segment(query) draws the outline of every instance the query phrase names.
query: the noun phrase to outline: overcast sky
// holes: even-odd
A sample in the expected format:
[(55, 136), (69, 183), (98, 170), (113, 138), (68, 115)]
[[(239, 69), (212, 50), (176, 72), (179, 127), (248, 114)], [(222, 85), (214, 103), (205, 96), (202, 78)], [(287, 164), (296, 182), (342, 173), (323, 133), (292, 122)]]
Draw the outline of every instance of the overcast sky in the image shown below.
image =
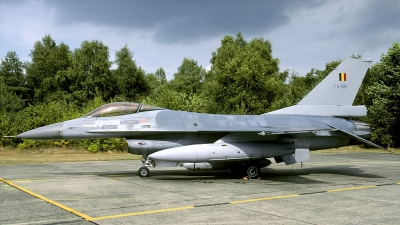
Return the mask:
[(400, 1), (396, 0), (336, 0), (328, 1), (311, 0), (295, 1), (289, 0), (271, 1), (263, 0), (257, 1), (245, 0), (206, 0), (196, 1), (178, 0), (174, 1), (158, 0), (121, 0), (117, 1), (95, 0), (82, 1), (78, 0), (54, 1), (38, 0), (22, 0), (16, 1), (0, 0), (0, 56), (2, 60), (8, 51), (15, 51), (22, 61), (30, 61), (29, 55), (35, 43), (49, 33), (58, 45), (62, 42), (69, 46), (71, 50), (78, 48), (84, 40), (98, 40), (110, 48), (110, 60), (114, 60), (115, 52), (127, 45), (134, 54), (136, 64), (149, 73), (155, 72), (160, 66), (166, 70), (168, 79), (171, 79), (184, 58), (192, 58), (205, 68), (210, 66), (211, 53), (221, 46), (220, 41), (225, 35), (235, 35), (240, 31), (248, 42), (255, 37), (270, 40), (273, 47), (273, 56), (280, 59), (280, 71), (287, 70), (296, 71), (303, 76), (312, 68), (323, 69), (326, 63), (338, 59), (343, 59), (353, 54), (360, 54), (377, 62), (394, 42), (400, 42)]

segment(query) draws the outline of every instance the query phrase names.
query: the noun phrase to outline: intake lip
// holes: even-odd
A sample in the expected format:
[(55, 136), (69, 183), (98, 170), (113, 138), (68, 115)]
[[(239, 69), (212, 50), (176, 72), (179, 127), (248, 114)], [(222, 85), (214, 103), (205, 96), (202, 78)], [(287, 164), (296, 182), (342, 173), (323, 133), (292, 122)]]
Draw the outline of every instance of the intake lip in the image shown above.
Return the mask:
[(47, 140), (62, 139), (63, 135), (62, 134), (63, 126), (63, 122), (59, 122), (61, 123), (57, 123), (38, 128), (22, 133), (16, 136), (18, 138), (34, 139), (39, 140)]

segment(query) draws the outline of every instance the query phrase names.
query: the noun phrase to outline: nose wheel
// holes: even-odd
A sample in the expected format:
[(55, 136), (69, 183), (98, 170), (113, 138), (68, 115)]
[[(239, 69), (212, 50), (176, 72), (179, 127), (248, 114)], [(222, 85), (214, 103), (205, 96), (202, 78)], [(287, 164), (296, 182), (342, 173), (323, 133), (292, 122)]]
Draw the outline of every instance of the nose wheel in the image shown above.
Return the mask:
[(149, 177), (150, 175), (150, 169), (149, 171), (148, 167), (155, 167), (155, 162), (147, 157), (149, 156), (145, 154), (143, 155), (142, 156), (142, 167), (140, 167), (138, 171), (138, 175), (141, 177)]
[(139, 167), (138, 174), (140, 177), (149, 177), (150, 175), (150, 170), (146, 167), (144, 166), (140, 168)]

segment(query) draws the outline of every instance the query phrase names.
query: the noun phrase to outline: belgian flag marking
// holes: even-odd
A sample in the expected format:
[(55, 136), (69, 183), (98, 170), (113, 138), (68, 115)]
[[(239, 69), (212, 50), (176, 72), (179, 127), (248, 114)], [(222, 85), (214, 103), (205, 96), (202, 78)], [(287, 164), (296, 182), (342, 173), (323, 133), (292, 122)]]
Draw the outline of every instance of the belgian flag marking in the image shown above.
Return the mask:
[(339, 81), (346, 81), (346, 73), (339, 73)]

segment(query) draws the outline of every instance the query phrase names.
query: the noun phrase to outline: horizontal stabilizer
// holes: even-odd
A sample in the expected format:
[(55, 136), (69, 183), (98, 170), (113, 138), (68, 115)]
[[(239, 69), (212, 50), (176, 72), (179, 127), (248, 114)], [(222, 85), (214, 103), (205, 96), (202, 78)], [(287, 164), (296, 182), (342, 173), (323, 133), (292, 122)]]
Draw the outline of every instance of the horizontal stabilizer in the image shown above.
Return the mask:
[(350, 136), (351, 137), (364, 143), (372, 146), (378, 148), (382, 149), (391, 153), (396, 154), (392, 152), (391, 151), (376, 144), (372, 142), (358, 136), (342, 129), (332, 126), (328, 124), (325, 124), (328, 126), (342, 133)]

